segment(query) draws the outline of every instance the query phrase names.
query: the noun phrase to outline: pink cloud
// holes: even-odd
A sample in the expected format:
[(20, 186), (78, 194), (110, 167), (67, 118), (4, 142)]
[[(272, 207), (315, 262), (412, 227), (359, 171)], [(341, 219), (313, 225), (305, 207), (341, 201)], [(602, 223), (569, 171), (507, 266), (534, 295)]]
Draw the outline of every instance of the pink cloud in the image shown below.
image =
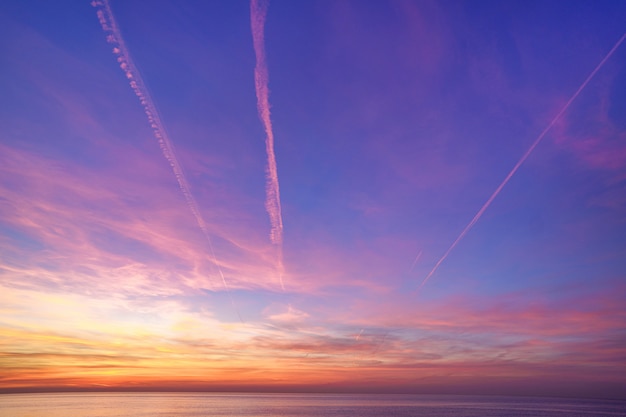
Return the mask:
[[(43, 274), (45, 266), (38, 271), (40, 277), (56, 276), (56, 270), (75, 271), (74, 278), (82, 276), (87, 279), (88, 275), (80, 272), (98, 270), (98, 275), (106, 275), (117, 269), (123, 277), (123, 267), (135, 265), (129, 271), (143, 271), (146, 287), (157, 283), (160, 276), (171, 274), (170, 286), (179, 287), (181, 274), (187, 275), (186, 285), (216, 289), (207, 252), (188, 216), (181, 212), (181, 199), (171, 187), (166, 169), (156, 160), (147, 158), (138, 151), (129, 148), (122, 155), (134, 164), (116, 167), (115, 171), (99, 172), (59, 163), (21, 150), (3, 147), (3, 193), (6, 207), (2, 219), (4, 223), (41, 242), (44, 246), (41, 252), (32, 254), (33, 259), (22, 259), (24, 266), (36, 259), (50, 259), (52, 269)], [(264, 271), (271, 271), (271, 263), (266, 259), (262, 247), (244, 245), (230, 245), (221, 265), (238, 285), (275, 288), (275, 282)], [(131, 249), (121, 249), (118, 253), (102, 248), (108, 238), (136, 243), (152, 253), (149, 258), (137, 259)], [(185, 265), (181, 271), (167, 267), (160, 273), (148, 272), (155, 266), (165, 267), (169, 263)], [(63, 276), (64, 285), (71, 285), (71, 276)], [(228, 237), (228, 230), (221, 229), (220, 235)], [(22, 273), (28, 272), (20, 267), (12, 266)], [(164, 180), (159, 184), (154, 179), (159, 177)], [(152, 187), (145, 187), (144, 183), (152, 183)]]

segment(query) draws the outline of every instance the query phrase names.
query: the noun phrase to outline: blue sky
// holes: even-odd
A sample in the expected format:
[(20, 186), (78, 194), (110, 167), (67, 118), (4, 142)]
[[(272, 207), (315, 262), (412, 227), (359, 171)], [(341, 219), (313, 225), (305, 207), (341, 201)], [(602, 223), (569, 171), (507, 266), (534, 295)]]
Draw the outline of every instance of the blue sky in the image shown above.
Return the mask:
[[(112, 0), (91, 5), (87, 2), (5, 1), (0, 7), (0, 278), (1, 390), (187, 387), (193, 389), (341, 390), (512, 393), (623, 397), (626, 204), (626, 52), (622, 44), (626, 5), (618, 2), (461, 2), (389, 1), (153, 2)], [(552, 126), (491, 203), (490, 197), (552, 121)], [(481, 207), (485, 209), (473, 226), (463, 233)]]

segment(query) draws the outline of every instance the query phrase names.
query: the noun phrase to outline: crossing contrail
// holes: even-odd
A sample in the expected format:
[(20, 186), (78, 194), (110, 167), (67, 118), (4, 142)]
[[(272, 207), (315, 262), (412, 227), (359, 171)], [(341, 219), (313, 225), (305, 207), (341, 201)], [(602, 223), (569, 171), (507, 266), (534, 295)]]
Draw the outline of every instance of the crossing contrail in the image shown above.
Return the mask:
[[(109, 0), (95, 0), (90, 4), (97, 9), (97, 14), (101, 27), (107, 36), (106, 40), (113, 46), (113, 52), (133, 91), (143, 107), (154, 136), (158, 141), (161, 151), (171, 167), (180, 189), (197, 223), (208, 243), (213, 262), (216, 266), (225, 288), (234, 307), (234, 302), (230, 294), (230, 289), (227, 283), (223, 272), (217, 259), (211, 238), (209, 229), (200, 211), (196, 200), (191, 191), (183, 170), (176, 156), (175, 151), (149, 92), (139, 72), (136, 67), (126, 46), (110, 6)], [(241, 321), (241, 316), (237, 312)]]
[(266, 199), (265, 206), (269, 216), (271, 225), (270, 240), (277, 248), (277, 268), (282, 289), (284, 290), (283, 275), (284, 271), (282, 247), (283, 237), (283, 227), (278, 176), (274, 148), (274, 138), (270, 114), (269, 93), (269, 78), (265, 55), (264, 38), (264, 29), (268, 5), (268, 0), (251, 0), (250, 6), (251, 16), (251, 26), (254, 50), (256, 55), (255, 78), (255, 87), (257, 99), (257, 108), (260, 119), (264, 126), (266, 137), (267, 166), (266, 171)]
[(557, 114), (538, 136), (509, 173), (468, 224), (431, 270), (418, 287), (417, 290), (421, 289), (436, 271), (450, 253), (476, 223), (516, 172), (534, 150), (548, 132), (561, 117), (590, 81), (623, 42), (626, 38), (626, 32), (622, 36), (588, 76)]

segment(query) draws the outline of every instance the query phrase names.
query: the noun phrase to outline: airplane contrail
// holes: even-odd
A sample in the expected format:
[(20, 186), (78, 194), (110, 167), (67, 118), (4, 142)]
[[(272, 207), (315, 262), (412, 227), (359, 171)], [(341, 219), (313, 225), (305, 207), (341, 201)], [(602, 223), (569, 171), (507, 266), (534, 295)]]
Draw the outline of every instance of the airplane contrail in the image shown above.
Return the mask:
[(547, 133), (561, 117), (590, 81), (623, 42), (626, 38), (625, 32), (608, 53), (604, 57), (583, 82), (575, 92), (557, 114), (538, 136), (509, 173), (468, 224), (420, 284), (417, 290), (421, 289), (436, 271), (449, 254), (464, 237), (473, 226), (474, 226), (511, 178), (525, 161), (541, 141)]
[(412, 271), (419, 260), (421, 258), (423, 251), (421, 248), (414, 259), (413, 264), (412, 262), (410, 269), (409, 267), (409, 272), (411, 272)]
[(256, 59), (256, 64), (254, 73), (258, 115), (264, 126), (266, 137), (267, 166), (266, 171), (266, 200), (265, 205), (270, 221), (271, 228), (270, 235), (270, 241), (277, 247), (278, 255), (277, 267), (281, 286), (284, 291), (283, 275), (284, 271), (282, 247), (283, 237), (283, 224), (281, 210), (280, 194), (276, 160), (274, 149), (274, 138), (270, 114), (269, 93), (269, 76), (265, 57), (264, 36), (264, 29), (268, 5), (268, 0), (251, 0), (250, 6), (251, 18), (251, 28)]
[(364, 331), (364, 329), (361, 329), (357, 336), (355, 337), (355, 341), (357, 341), (358, 342), (360, 338)]
[[(211, 238), (209, 229), (200, 211), (196, 200), (192, 193), (184, 172), (176, 156), (175, 151), (149, 92), (128, 51), (110, 6), (109, 0), (95, 0), (90, 4), (97, 9), (97, 14), (101, 27), (107, 35), (107, 42), (113, 45), (113, 52), (133, 91), (143, 107), (154, 136), (158, 141), (161, 151), (171, 167), (180, 189), (197, 223), (208, 243), (213, 261), (217, 269), (234, 308), (234, 302), (230, 293), (230, 289), (227, 283), (223, 272), (217, 259)], [(242, 316), (237, 311), (240, 321)]]

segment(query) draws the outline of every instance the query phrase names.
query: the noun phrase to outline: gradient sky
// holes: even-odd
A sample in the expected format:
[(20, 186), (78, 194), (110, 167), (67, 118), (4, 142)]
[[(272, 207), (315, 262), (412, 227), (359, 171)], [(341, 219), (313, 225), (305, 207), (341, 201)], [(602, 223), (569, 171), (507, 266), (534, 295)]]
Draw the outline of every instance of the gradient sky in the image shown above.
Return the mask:
[[(501, 182), (626, 31), (626, 1), (448, 1), (272, 0), (263, 23), (263, 2), (252, 10), (248, 1), (169, 1), (111, 0), (110, 7), (126, 47), (127, 68), (117, 39), (102, 27), (90, 1), (3, 0), (0, 9), (0, 391), (86, 389), (295, 390), (568, 395), (626, 398), (626, 44), (618, 47), (544, 137), (483, 214), (426, 281), (428, 275)], [(128, 72), (143, 79), (144, 87), (129, 86)], [(160, 146), (158, 135), (165, 133), (169, 142)]]

